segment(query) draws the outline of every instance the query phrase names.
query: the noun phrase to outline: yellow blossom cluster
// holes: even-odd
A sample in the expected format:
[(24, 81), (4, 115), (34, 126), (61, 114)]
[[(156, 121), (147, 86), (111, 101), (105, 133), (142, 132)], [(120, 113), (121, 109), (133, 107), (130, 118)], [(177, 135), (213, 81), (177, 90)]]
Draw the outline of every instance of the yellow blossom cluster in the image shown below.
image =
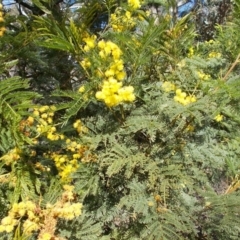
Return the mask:
[(77, 152), (81, 153), (80, 152), (82, 153), (83, 146), (75, 141), (71, 141), (71, 139), (66, 139), (66, 149), (72, 152)]
[(102, 72), (101, 76), (105, 78), (102, 85), (102, 89), (96, 93), (96, 98), (99, 100), (104, 101), (107, 106), (110, 107), (116, 106), (122, 102), (126, 101), (127, 102), (131, 102), (135, 100), (134, 89), (132, 86), (127, 86), (123, 87), (122, 81), (125, 77), (126, 74), (124, 70), (124, 66), (123, 62), (121, 58), (122, 53), (119, 47), (115, 43), (107, 41), (102, 40), (98, 42), (99, 53), (100, 57), (109, 62), (108, 68), (100, 71)]
[[(73, 203), (73, 204), (69, 202), (64, 202), (66, 203), (61, 203), (55, 204), (55, 205), (52, 210), (53, 213), (55, 217), (57, 216), (59, 218), (63, 218), (67, 220), (71, 220), (75, 218), (75, 217), (80, 215), (81, 214), (81, 210), (82, 204), (80, 203)], [(51, 209), (51, 206), (49, 205), (48, 204), (48, 208)]]
[(48, 129), (47, 136), (48, 139), (54, 141), (62, 139), (61, 140), (65, 139), (64, 138), (64, 135), (62, 134), (57, 133), (56, 127), (54, 126), (52, 126), (52, 127)]
[(47, 204), (46, 209), (49, 210), (50, 214), (58, 218), (63, 218), (67, 220), (71, 220), (76, 217), (80, 215), (81, 215), (82, 204), (80, 203), (72, 203), (73, 199), (74, 201), (74, 196), (73, 189), (74, 191), (74, 186), (68, 185), (64, 185), (63, 188), (64, 188), (64, 192), (62, 194), (61, 199), (54, 204), (55, 205), (49, 204)]
[[(70, 182), (71, 180), (71, 175), (75, 172), (76, 172), (79, 167), (79, 161), (84, 162), (95, 162), (95, 157), (91, 154), (90, 153), (87, 155), (85, 154), (88, 149), (88, 147), (71, 140), (72, 139), (66, 139), (65, 144), (66, 142), (66, 145), (62, 147), (62, 151), (66, 152), (65, 153), (61, 153), (53, 152), (46, 154), (45, 157), (48, 157), (53, 160), (57, 169), (62, 182)], [(76, 127), (79, 126), (77, 120), (76, 122)]]
[(91, 63), (89, 59), (88, 58), (84, 58), (80, 63), (80, 64), (83, 68), (85, 70), (91, 66)]
[(85, 91), (85, 86), (83, 85), (77, 90), (81, 93), (84, 93)]
[[(94, 48), (94, 53), (97, 53), (101, 60), (98, 66), (96, 66), (97, 61), (95, 59), (91, 59), (89, 56), (84, 58), (80, 63), (83, 68), (87, 71), (91, 66), (94, 66), (94, 73), (95, 77), (103, 79), (101, 90), (96, 93), (95, 96), (98, 100), (102, 101), (109, 107), (116, 106), (123, 102), (131, 102), (135, 100), (134, 90), (132, 86), (127, 86), (123, 87), (123, 83), (122, 82), (126, 76), (126, 73), (124, 69), (124, 63), (121, 58), (122, 52), (118, 45), (110, 41), (101, 40), (97, 42), (95, 36), (86, 35), (83, 39), (86, 48), (85, 51), (88, 51)], [(74, 123), (74, 127), (79, 133), (86, 132), (86, 128), (80, 124), (80, 122)], [(80, 87), (78, 92), (84, 92), (86, 88)]]
[(7, 232), (12, 232), (14, 228), (19, 222), (20, 219), (24, 217), (27, 218), (24, 223), (23, 226), (23, 231), (27, 234), (29, 234), (35, 231), (39, 230), (39, 221), (40, 219), (38, 214), (37, 213), (37, 208), (36, 204), (31, 201), (22, 202), (24, 201), (18, 203), (14, 203), (11, 210), (9, 211), (8, 216), (2, 219), (0, 227), (0, 232), (6, 231)]
[(21, 121), (19, 125), (19, 131), (23, 133), (25, 136), (30, 137), (31, 137), (32, 132), (33, 133), (31, 128), (34, 124), (34, 120), (35, 121), (33, 117), (31, 116), (30, 116), (26, 119), (21, 120)]
[(74, 190), (74, 186), (67, 185), (63, 186), (63, 187), (65, 191), (63, 193), (61, 197), (55, 204), (50, 204), (49, 202), (46, 206), (46, 209), (43, 210), (43, 214), (42, 215), (44, 216), (41, 229), (38, 236), (38, 240), (42, 240), (61, 239), (55, 235), (55, 232), (57, 223), (57, 219), (61, 218), (67, 220), (71, 220), (81, 215), (82, 208), (82, 204), (80, 203), (73, 203), (74, 199), (74, 195), (73, 190)]
[(15, 148), (11, 150), (0, 158), (0, 160), (4, 162), (7, 165), (9, 165), (15, 162), (20, 159), (21, 150), (20, 149), (15, 147)]
[(83, 133), (87, 133), (88, 131), (87, 127), (85, 127), (81, 121), (81, 119), (80, 121), (79, 119), (75, 121), (73, 125), (73, 126), (79, 134)]
[(131, 15), (133, 14), (129, 11), (122, 12), (124, 11), (121, 9), (117, 9), (114, 13), (110, 15), (110, 24), (113, 30), (117, 32), (122, 32), (126, 30), (131, 30), (136, 24), (136, 18)]
[(223, 120), (223, 115), (219, 114), (215, 116), (214, 119), (215, 121), (219, 122)]
[(205, 43), (210, 45), (215, 43), (216, 42), (212, 39), (208, 41), (205, 41)]
[(84, 51), (85, 51), (87, 52), (94, 48), (96, 45), (96, 39), (97, 39), (96, 35), (92, 35), (86, 34), (87, 36), (83, 38), (83, 42), (85, 43), (84, 49), (83, 47)]
[(187, 94), (180, 89), (177, 89), (176, 92), (176, 96), (175, 94), (174, 99), (175, 101), (180, 103), (185, 106), (186, 105), (190, 104), (191, 103), (196, 102), (196, 97), (193, 95), (187, 96)]
[[(141, 47), (142, 43), (140, 42), (138, 37), (136, 36), (131, 36), (131, 38), (129, 40), (130, 45), (132, 43), (136, 45), (137, 47)], [(157, 51), (158, 53), (160, 52), (158, 51)], [(154, 52), (153, 54), (155, 54)]]
[[(128, 10), (125, 10), (121, 8), (117, 8), (114, 13), (110, 15), (110, 26), (112, 27), (113, 31), (120, 32), (122, 32), (126, 30), (130, 30), (133, 29), (136, 25), (138, 20), (140, 20), (141, 21), (145, 19), (139, 13), (137, 16), (135, 10), (139, 9), (141, 6), (141, 1), (137, 0), (128, 0)], [(147, 12), (146, 15), (148, 14)]]
[(81, 203), (74, 203), (74, 192), (73, 194), (74, 186), (67, 185), (63, 185), (64, 190), (59, 200), (58, 200), (53, 204), (48, 203), (45, 208), (40, 208), (42, 207), (29, 200), (25, 201), (22, 201), (18, 203), (14, 203), (12, 207), (8, 213), (8, 216), (4, 217), (1, 221), (0, 228), (0, 232), (6, 232), (10, 233), (14, 230), (16, 226), (22, 223), (23, 232), (29, 236), (34, 232), (39, 231), (38, 240), (45, 240), (56, 239), (55, 232), (58, 219), (61, 218), (67, 220), (71, 220), (81, 215), (82, 205)]
[(38, 161), (35, 165), (34, 163), (34, 167), (39, 170), (45, 172), (46, 171), (50, 171), (50, 168), (46, 166), (45, 166), (39, 162)]
[(55, 112), (56, 108), (55, 106), (50, 106), (44, 105), (46, 106), (42, 106), (38, 108), (34, 108), (33, 115), (35, 116), (39, 116), (43, 119), (49, 124), (53, 123), (52, 122), (52, 119), (54, 115), (54, 110)]
[(130, 30), (134, 28), (137, 22), (137, 20), (144, 20), (144, 19), (140, 14), (136, 15), (134, 11), (140, 8), (141, 6), (141, 1), (137, 0), (128, 0), (128, 7), (129, 5), (128, 11), (125, 10), (121, 8), (117, 8), (115, 12), (114, 13), (110, 15), (110, 26), (112, 27), (113, 31), (120, 32), (122, 32), (126, 30)]
[(4, 231), (8, 232), (8, 233), (13, 231), (14, 227), (16, 226), (18, 221), (10, 216), (6, 216), (8, 217), (4, 217), (1, 222), (0, 228), (0, 232), (4, 232)]
[(194, 48), (192, 47), (191, 46), (188, 50), (188, 55), (187, 56), (191, 58), (194, 54)]
[[(118, 46), (114, 43), (110, 41), (105, 42), (104, 40), (100, 40), (97, 45), (98, 46), (99, 54), (100, 58), (106, 61), (107, 61), (111, 60), (112, 64), (111, 68), (108, 70), (113, 70), (117, 71), (114, 73), (118, 76), (117, 77), (122, 79), (125, 77), (125, 73), (123, 70), (123, 63), (120, 59), (122, 52)], [(92, 64), (89, 58), (87, 57), (86, 56), (80, 63), (82, 67), (86, 70), (89, 68)], [(100, 69), (99, 69), (96, 71), (98, 76), (104, 76), (104, 71)]]
[(113, 58), (114, 62), (113, 60), (114, 64), (116, 60), (118, 63), (122, 54), (122, 52), (120, 48), (114, 43), (112, 41), (108, 41), (100, 40), (97, 45), (98, 45), (99, 51), (99, 55), (102, 59), (106, 59), (108, 57), (112, 60)]
[(56, 128), (53, 124), (54, 110), (55, 112), (56, 108), (55, 106), (42, 106), (39, 108), (35, 108), (33, 112), (33, 116), (38, 119), (37, 120), (38, 124), (36, 125), (36, 129), (39, 135), (43, 135), (47, 137), (49, 140), (53, 141), (62, 140), (64, 139), (64, 135), (58, 133)]
[(105, 104), (109, 107), (117, 106), (119, 104), (124, 101), (129, 102), (133, 102), (135, 99), (134, 90), (135, 89), (131, 86), (122, 87), (122, 83), (120, 81), (120, 83), (115, 79), (111, 79), (107, 81), (104, 81), (102, 88), (102, 90), (97, 92), (96, 94), (96, 98), (105, 102)]
[(53, 153), (52, 152), (51, 157), (54, 161), (58, 171), (59, 176), (60, 176), (62, 181), (64, 182), (68, 182), (72, 179), (70, 177), (72, 173), (76, 172), (79, 166), (78, 159), (80, 155), (79, 156), (75, 154), (75, 156), (73, 156), (73, 158), (65, 154), (61, 154)]
[(209, 59), (210, 58), (220, 58), (221, 57), (221, 53), (217, 52), (213, 52), (215, 51), (211, 52), (208, 54)]
[(81, 162), (84, 163), (96, 162), (96, 156), (93, 154), (89, 153), (88, 148), (89, 147), (80, 144), (75, 141), (70, 141), (72, 140), (68, 139), (66, 141), (66, 149), (72, 152), (73, 153), (72, 156), (73, 159), (81, 159)]
[(6, 29), (3, 25), (4, 21), (3, 14), (3, 10), (2, 12), (3, 8), (3, 6), (0, 2), (0, 37), (4, 35), (4, 33), (6, 30)]
[[(165, 206), (164, 202), (163, 204), (163, 200), (161, 196), (161, 195), (158, 194), (154, 196), (154, 198), (155, 202), (150, 202), (152, 203), (151, 206), (156, 206), (156, 212), (160, 214), (166, 213), (168, 210)], [(149, 206), (151, 205), (149, 204), (148, 204)]]
[[(71, 181), (71, 174), (75, 172), (79, 166), (79, 161), (86, 163), (92, 162), (96, 162), (96, 156), (88, 152), (86, 155), (85, 153), (89, 148), (70, 139), (66, 139), (64, 144), (61, 147), (61, 151), (44, 153), (44, 157), (53, 160), (57, 169), (62, 182), (67, 182)], [(57, 129), (53, 123), (54, 112), (57, 108), (54, 106), (42, 106), (33, 109), (32, 116), (30, 116), (26, 119), (22, 120), (20, 124), (20, 129), (22, 132), (26, 132), (26, 127), (34, 127), (29, 129), (30, 133), (36, 133), (36, 130), (38, 135), (33, 137), (33, 140), (38, 141), (38, 138), (43, 136), (52, 141), (57, 140), (63, 140), (67, 137), (65, 135), (58, 133)], [(21, 151), (19, 149), (15, 148), (0, 158), (4, 163), (8, 165), (20, 159), (20, 155)], [(88, 132), (88, 128), (84, 126), (82, 122), (78, 118), (73, 124), (73, 126), (79, 134), (86, 133)], [(38, 162), (34, 164), (35, 168), (42, 171), (50, 171), (50, 168), (41, 164), (42, 163)], [(32, 147), (28, 153), (27, 151), (28, 156), (33, 157), (36, 155), (36, 151)]]
[(39, 237), (38, 240), (51, 240), (52, 238), (52, 234), (48, 232), (46, 232), (42, 233)]
[(198, 77), (202, 80), (209, 80), (210, 79), (210, 75), (209, 74), (205, 74), (202, 70), (201, 70), (197, 71), (197, 73)]
[(167, 92), (174, 91), (176, 88), (176, 86), (170, 82), (169, 81), (165, 81), (164, 83), (163, 81), (162, 87), (165, 92)]
[(131, 8), (135, 10), (140, 8), (141, 6), (141, 1), (139, 0), (128, 0), (128, 4), (130, 7)]
[(188, 132), (192, 132), (196, 129), (195, 128), (193, 125), (189, 124), (188, 124), (185, 130)]

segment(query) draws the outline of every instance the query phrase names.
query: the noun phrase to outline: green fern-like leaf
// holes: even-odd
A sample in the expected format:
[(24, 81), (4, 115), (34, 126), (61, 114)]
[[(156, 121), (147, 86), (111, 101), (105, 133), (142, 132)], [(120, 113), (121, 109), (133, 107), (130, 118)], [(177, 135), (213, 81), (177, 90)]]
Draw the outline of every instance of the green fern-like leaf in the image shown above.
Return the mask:
[(29, 141), (27, 137), (22, 134), (19, 130), (19, 126), (20, 122), (24, 117), (29, 115), (28, 110), (33, 107), (32, 100), (38, 98), (39, 96), (38, 94), (28, 91), (27, 90), (29, 86), (28, 81), (20, 79), (19, 77), (12, 77), (14, 78), (5, 79), (0, 82), (0, 121), (1, 133), (0, 138), (1, 140), (0, 145), (0, 149), (5, 152), (14, 146), (20, 145), (25, 141)]
[(71, 227), (71, 231), (61, 230), (61, 223), (60, 226), (60, 232), (61, 236), (66, 237), (68, 237), (68, 239), (79, 240), (77, 239), (88, 240), (98, 240), (100, 236), (102, 233), (101, 223), (97, 223), (85, 212), (83, 212), (80, 217), (76, 219), (70, 223), (67, 224), (67, 228)]

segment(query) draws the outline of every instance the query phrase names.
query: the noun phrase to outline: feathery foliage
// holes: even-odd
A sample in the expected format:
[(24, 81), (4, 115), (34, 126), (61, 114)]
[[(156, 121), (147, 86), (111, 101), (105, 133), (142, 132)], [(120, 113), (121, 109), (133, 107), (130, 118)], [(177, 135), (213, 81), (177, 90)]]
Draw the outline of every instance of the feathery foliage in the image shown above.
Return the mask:
[[(233, 11), (229, 16), (229, 21), (216, 27), (215, 37), (208, 41), (199, 41), (198, 32), (193, 20), (194, 12), (180, 19), (174, 19), (167, 13), (156, 18), (147, 14), (139, 1), (110, 1), (100, 4), (91, 0), (71, 19), (68, 14), (53, 12), (49, 1), (33, 1), (46, 15), (33, 16), (28, 22), (28, 33), (21, 26), (16, 33), (7, 32), (1, 45), (24, 46), (22, 52), (4, 52), (0, 85), (0, 152), (0, 206), (3, 210), (0, 227), (1, 237), (8, 239), (98, 239), (102, 240), (169, 239), (238, 239), (240, 234), (239, 221), (239, 190), (240, 186), (239, 139), (240, 119), (239, 36), (238, 32), (240, 11), (238, 0), (234, 1)], [(27, 65), (17, 63), (17, 69), (24, 69), (28, 80), (24, 80), (15, 72), (13, 77), (5, 78), (14, 55)], [(93, 22), (98, 12), (109, 11), (109, 18), (103, 30), (94, 33)], [(50, 89), (40, 99), (34, 86), (34, 77)], [(64, 79), (58, 79), (59, 69), (66, 64)], [(31, 59), (37, 58), (33, 65), (28, 63), (27, 52)], [(17, 42), (7, 42), (14, 35), (18, 36)], [(48, 68), (49, 74), (39, 77)], [(33, 41), (25, 42), (28, 34)], [(54, 61), (48, 66), (50, 55)], [(44, 76), (48, 76), (46, 81), (41, 82)], [(8, 59), (10, 63), (3, 64)]]

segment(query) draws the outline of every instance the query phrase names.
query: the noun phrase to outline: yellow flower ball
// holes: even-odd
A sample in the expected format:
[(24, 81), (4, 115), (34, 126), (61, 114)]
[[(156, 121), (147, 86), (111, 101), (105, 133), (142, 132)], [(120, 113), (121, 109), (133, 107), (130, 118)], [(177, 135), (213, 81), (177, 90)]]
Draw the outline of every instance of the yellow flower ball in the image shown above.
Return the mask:
[(102, 40), (98, 42), (98, 46), (100, 49), (104, 49), (106, 45), (104, 40)]
[(105, 98), (105, 94), (102, 93), (104, 92), (98, 91), (95, 96), (97, 99), (102, 100)]
[(136, 9), (140, 8), (141, 6), (140, 1), (138, 0), (128, 0), (128, 5), (135, 10)]
[(30, 126), (31, 125), (34, 123), (34, 118), (30, 116), (27, 118), (27, 121)]
[(123, 71), (121, 72), (117, 72), (116, 75), (116, 79), (120, 81), (124, 79), (126, 77), (126, 73)]
[(4, 217), (1, 222), (2, 225), (6, 226), (7, 225), (11, 225), (13, 221), (13, 220), (14, 219), (9, 216), (5, 217)]
[(85, 86), (84, 85), (80, 87), (78, 91), (81, 93), (83, 93), (85, 90)]
[(47, 113), (43, 113), (41, 116), (41, 118), (46, 119), (48, 118), (48, 114)]
[(34, 116), (39, 116), (39, 114), (40, 116), (39, 111), (35, 110), (33, 113)]
[(8, 233), (12, 232), (14, 228), (14, 225), (8, 225), (6, 226), (5, 227), (5, 231)]
[(222, 121), (223, 119), (223, 115), (219, 114), (216, 116), (215, 116), (214, 120), (218, 122)]
[(50, 233), (44, 233), (40, 236), (39, 236), (38, 240), (51, 240), (52, 236)]
[(175, 85), (170, 82), (166, 81), (162, 84), (162, 87), (165, 92), (169, 92), (175, 90), (176, 86), (175, 88)]

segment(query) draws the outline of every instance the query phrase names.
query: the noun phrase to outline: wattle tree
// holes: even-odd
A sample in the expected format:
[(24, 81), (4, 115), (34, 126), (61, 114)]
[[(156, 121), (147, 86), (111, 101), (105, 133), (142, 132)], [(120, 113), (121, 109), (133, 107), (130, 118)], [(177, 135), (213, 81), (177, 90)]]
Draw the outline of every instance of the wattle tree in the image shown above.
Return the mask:
[(43, 0), (28, 1), (4, 2), (0, 7), (0, 239), (57, 240), (134, 240), (138, 239), (157, 240), (163, 239), (230, 240), (239, 239), (240, 187), (239, 136), (240, 113), (239, 109), (240, 91), (239, 65), (240, 53), (240, 1), (145, 1), (135, 0), (117, 1), (113, 0), (68, 2)]

